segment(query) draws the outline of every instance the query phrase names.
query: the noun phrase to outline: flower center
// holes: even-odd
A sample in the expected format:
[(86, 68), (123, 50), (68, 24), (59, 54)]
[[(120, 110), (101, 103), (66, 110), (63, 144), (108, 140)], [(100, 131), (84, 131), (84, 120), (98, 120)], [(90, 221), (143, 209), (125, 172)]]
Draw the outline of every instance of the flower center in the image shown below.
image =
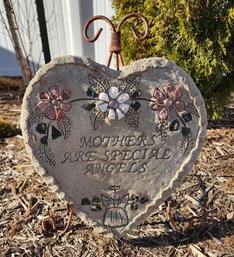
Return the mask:
[(166, 99), (165, 98), (163, 102), (164, 106), (169, 107), (172, 105), (173, 101), (169, 98)]
[(54, 99), (51, 101), (52, 105), (57, 106), (59, 105), (59, 100), (58, 99)]
[(112, 197), (113, 200), (118, 200), (120, 197), (121, 196), (117, 193), (115, 193)]
[(117, 109), (119, 106), (119, 104), (117, 100), (116, 99), (112, 99), (109, 103), (109, 107), (115, 109)]

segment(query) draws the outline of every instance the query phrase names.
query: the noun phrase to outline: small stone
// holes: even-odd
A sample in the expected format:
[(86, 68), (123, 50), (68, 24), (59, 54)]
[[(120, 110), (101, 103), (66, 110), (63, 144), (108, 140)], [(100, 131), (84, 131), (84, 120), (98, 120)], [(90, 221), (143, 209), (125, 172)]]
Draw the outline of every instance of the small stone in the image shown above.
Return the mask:
[(118, 193), (115, 193), (112, 197), (112, 199), (117, 200), (121, 197), (120, 196)]
[(109, 107), (114, 109), (118, 108), (119, 104), (117, 100), (115, 99), (111, 100), (109, 103)]
[(54, 99), (50, 102), (54, 105), (57, 106), (58, 104), (58, 100), (56, 99)]
[(234, 211), (233, 211), (229, 213), (227, 215), (227, 220), (234, 221)]
[(172, 106), (173, 101), (170, 99), (168, 98), (163, 101), (164, 106), (168, 107)]

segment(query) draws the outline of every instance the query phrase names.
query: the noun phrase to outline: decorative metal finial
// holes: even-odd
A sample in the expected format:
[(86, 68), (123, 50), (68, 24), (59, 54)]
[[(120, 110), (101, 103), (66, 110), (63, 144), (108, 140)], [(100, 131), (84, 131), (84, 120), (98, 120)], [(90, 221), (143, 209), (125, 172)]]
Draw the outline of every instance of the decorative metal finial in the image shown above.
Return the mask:
[(121, 65), (124, 66), (124, 62), (121, 53), (122, 48), (121, 47), (121, 33), (120, 31), (122, 26), (124, 22), (130, 18), (136, 18), (142, 20), (144, 24), (145, 30), (144, 36), (139, 34), (134, 26), (131, 26), (132, 31), (134, 36), (137, 40), (143, 40), (148, 36), (149, 32), (149, 26), (146, 18), (142, 15), (134, 13), (125, 16), (118, 24), (116, 29), (113, 24), (107, 17), (99, 15), (100, 16), (95, 16), (89, 19), (85, 25), (84, 28), (83, 33), (86, 40), (91, 43), (92, 42), (96, 41), (99, 37), (103, 29), (104, 28), (99, 29), (94, 37), (90, 38), (87, 33), (89, 28), (90, 24), (96, 20), (103, 20), (107, 22), (111, 28), (111, 38), (109, 50), (109, 55), (107, 63), (107, 65), (105, 66), (109, 67), (110, 65), (113, 53), (117, 54), (116, 55), (116, 69), (119, 70), (119, 62), (121, 62)]

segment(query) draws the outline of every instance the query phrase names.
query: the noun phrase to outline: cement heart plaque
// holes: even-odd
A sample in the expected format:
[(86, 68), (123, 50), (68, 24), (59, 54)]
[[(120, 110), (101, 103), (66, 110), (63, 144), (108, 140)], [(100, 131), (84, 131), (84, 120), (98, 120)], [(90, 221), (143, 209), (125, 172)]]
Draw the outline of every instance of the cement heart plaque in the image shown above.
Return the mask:
[(56, 188), (72, 201), (74, 208), (82, 219), (105, 234), (118, 236), (122, 236), (139, 224), (165, 200), (169, 197), (191, 169), (199, 154), (205, 137), (206, 119), (206, 112), (201, 95), (191, 78), (180, 68), (170, 61), (159, 58), (146, 59), (135, 62), (119, 71), (111, 70), (88, 59), (82, 59), (69, 56), (57, 59), (41, 68), (27, 89), (22, 107), (21, 126), (27, 149), (36, 168), (44, 176), (45, 180)]

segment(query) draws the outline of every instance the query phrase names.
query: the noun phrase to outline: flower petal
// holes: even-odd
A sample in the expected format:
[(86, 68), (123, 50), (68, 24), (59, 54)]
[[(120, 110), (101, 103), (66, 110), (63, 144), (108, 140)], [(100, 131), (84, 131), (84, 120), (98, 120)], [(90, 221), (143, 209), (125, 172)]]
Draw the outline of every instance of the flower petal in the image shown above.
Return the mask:
[(169, 110), (170, 110), (170, 114), (171, 118), (175, 118), (177, 116), (177, 112), (176, 109), (175, 109), (172, 107), (170, 107)]
[(55, 98), (59, 97), (59, 90), (57, 86), (51, 86), (49, 89), (51, 96)]
[(44, 91), (40, 93), (40, 98), (44, 100), (47, 100), (45, 99), (50, 100), (50, 97), (47, 91)]
[(72, 105), (68, 103), (64, 103), (62, 102), (59, 106), (60, 109), (66, 112), (70, 110), (72, 106)]
[(113, 120), (116, 118), (116, 115), (114, 110), (113, 109), (109, 109), (108, 118), (108, 119)]
[(165, 94), (164, 96), (163, 92), (158, 89), (156, 89), (153, 94), (153, 97), (159, 100), (164, 100), (165, 98)]
[(184, 102), (182, 101), (176, 101), (174, 104), (174, 105), (179, 112), (181, 112), (185, 110), (186, 106)]
[(153, 104), (151, 107), (151, 109), (156, 111), (160, 111), (165, 108), (164, 105), (160, 104), (161, 105), (157, 104)]
[(98, 109), (103, 113), (105, 113), (107, 110), (108, 104), (107, 103), (103, 103), (98, 105)]
[(123, 103), (119, 105), (119, 109), (124, 113), (127, 113), (129, 108), (129, 105), (124, 103)]
[(109, 88), (108, 93), (109, 97), (113, 99), (116, 99), (118, 95), (119, 91), (120, 90), (116, 87), (113, 86)]
[(116, 112), (118, 120), (122, 119), (124, 116), (124, 115), (121, 111), (120, 109), (116, 109)]
[(42, 100), (37, 103), (38, 108), (42, 111), (40, 112), (43, 112), (48, 108), (51, 106), (51, 102), (45, 99)]
[(173, 92), (173, 90), (172, 86), (168, 85), (169, 86), (165, 86), (163, 89), (166, 95), (165, 97), (166, 99), (168, 95), (170, 97)]
[(170, 94), (170, 98), (174, 101), (178, 100), (182, 95), (181, 91), (179, 86), (177, 86), (174, 91)]
[(159, 112), (159, 117), (164, 120), (166, 120), (168, 117), (168, 110), (165, 108), (163, 109)]
[(65, 100), (69, 98), (70, 98), (71, 91), (69, 90), (64, 89), (61, 94), (60, 98), (62, 99), (60, 100)]
[(99, 94), (99, 99), (106, 102), (109, 102), (109, 97), (107, 93), (102, 92), (102, 93)]
[(122, 93), (118, 96), (117, 100), (120, 104), (125, 102), (129, 100), (129, 94), (124, 92)]
[(56, 120), (60, 120), (65, 118), (65, 115), (63, 111), (59, 108), (57, 108), (56, 113)]
[(55, 107), (51, 105), (49, 108), (48, 108), (43, 112), (46, 117), (52, 120), (54, 120), (56, 117)]

